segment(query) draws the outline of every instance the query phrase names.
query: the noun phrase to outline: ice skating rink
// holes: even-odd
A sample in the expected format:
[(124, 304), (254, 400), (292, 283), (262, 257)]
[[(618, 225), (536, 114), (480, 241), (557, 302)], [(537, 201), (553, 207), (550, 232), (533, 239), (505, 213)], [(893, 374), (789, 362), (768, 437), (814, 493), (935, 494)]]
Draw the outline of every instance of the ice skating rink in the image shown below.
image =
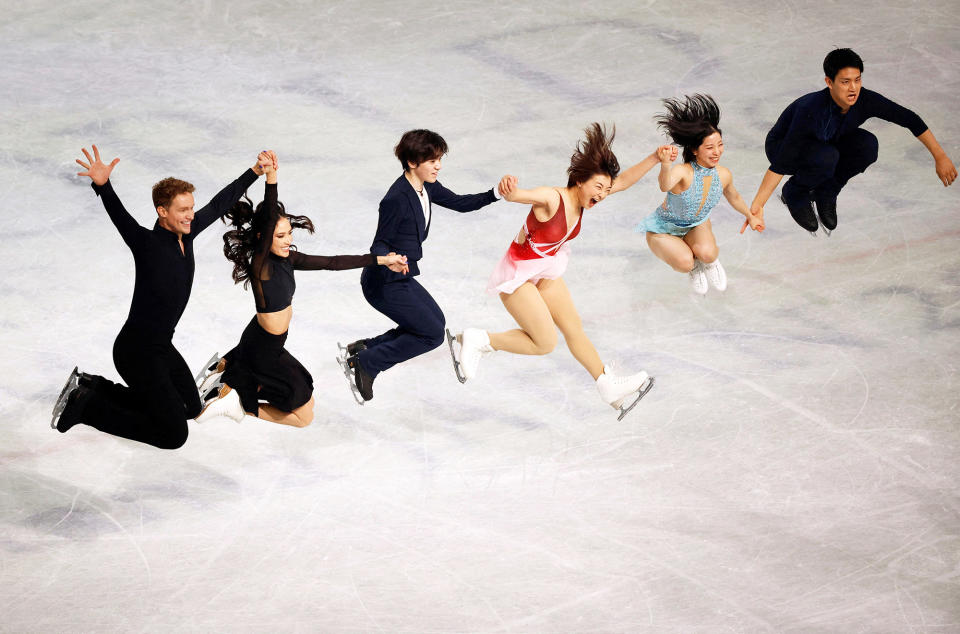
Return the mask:
[[(192, 425), (186, 447), (170, 453), (78, 427), (63, 436), (48, 428), (51, 404), (72, 366), (115, 378), (110, 349), (130, 305), (133, 260), (74, 161), (92, 143), (121, 160), (111, 179), (122, 200), (142, 224), (153, 225), (150, 185), (171, 174), (196, 183), (198, 207), (270, 147), (281, 156), (280, 193), (289, 210), (313, 217), (319, 232), (295, 239), (305, 253), (365, 253), (376, 228), (378, 201), (400, 171), (391, 151), (403, 130), (429, 126), (451, 144), (439, 180), (461, 194), (489, 189), (505, 172), (519, 175), (521, 186), (562, 185), (573, 144), (594, 119), (617, 124), (616, 153), (627, 168), (663, 141), (651, 121), (663, 96), (711, 93), (721, 105), (726, 165), (749, 203), (764, 171), (763, 136), (790, 100), (823, 86), (821, 59), (834, 46), (852, 46), (865, 60), (864, 84), (919, 112), (955, 162), (960, 160), (960, 19), (952, 0), (826, 4), (815, 2), (494, 2), (396, 3), (232, 2), (68, 4), (5, 2), (0, 19), (0, 154), (4, 272), (0, 281), (0, 632), (960, 632), (960, 450), (957, 361), (960, 350), (960, 184), (945, 190), (925, 149), (905, 129), (874, 119), (865, 126), (880, 138), (880, 161), (843, 191), (834, 236), (810, 238), (772, 198), (764, 235), (738, 235), (741, 219), (724, 201), (712, 216), (730, 289), (694, 298), (685, 278), (654, 258), (633, 226), (661, 200), (655, 173), (586, 213), (565, 279), (603, 360), (625, 372), (645, 369), (658, 378), (654, 391), (621, 423), (562, 343), (548, 357), (493, 356), (466, 387), (456, 382), (445, 346), (379, 376), (372, 403), (357, 407), (334, 360), (336, 342), (377, 334), (390, 324), (362, 300), (358, 271), (301, 273), (288, 347), (314, 374), (317, 420), (304, 430), (253, 420)], [(443, 307), (449, 326), (513, 327), (499, 300), (483, 294), (487, 277), (527, 214), (525, 206), (501, 202), (466, 216), (437, 208), (421, 265), (423, 283)], [(194, 293), (173, 340), (193, 367), (235, 343), (254, 309), (250, 292), (232, 284), (217, 224), (197, 239)]]

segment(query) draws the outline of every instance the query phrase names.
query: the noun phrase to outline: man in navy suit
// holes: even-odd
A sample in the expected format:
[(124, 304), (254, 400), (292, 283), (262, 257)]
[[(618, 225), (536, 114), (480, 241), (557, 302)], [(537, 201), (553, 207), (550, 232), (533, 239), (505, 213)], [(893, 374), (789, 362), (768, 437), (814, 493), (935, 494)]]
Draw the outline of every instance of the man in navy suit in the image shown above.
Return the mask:
[(375, 337), (354, 342), (347, 346), (348, 364), (353, 371), (356, 385), (364, 400), (373, 399), (372, 384), (377, 375), (397, 364), (427, 352), (441, 345), (444, 340), (445, 318), (440, 308), (428, 292), (414, 277), (419, 274), (418, 262), (422, 256), (422, 245), (429, 233), (433, 204), (460, 212), (474, 211), (500, 199), (495, 188), (479, 194), (457, 195), (437, 182), (442, 157), (449, 148), (441, 135), (428, 130), (419, 129), (406, 132), (394, 150), (405, 171), (392, 185), (380, 203), (378, 227), (370, 251), (378, 256), (396, 252), (406, 255), (409, 268), (408, 273), (399, 273), (371, 266), (362, 269), (361, 284), (364, 296), (371, 306), (397, 323), (397, 327)]

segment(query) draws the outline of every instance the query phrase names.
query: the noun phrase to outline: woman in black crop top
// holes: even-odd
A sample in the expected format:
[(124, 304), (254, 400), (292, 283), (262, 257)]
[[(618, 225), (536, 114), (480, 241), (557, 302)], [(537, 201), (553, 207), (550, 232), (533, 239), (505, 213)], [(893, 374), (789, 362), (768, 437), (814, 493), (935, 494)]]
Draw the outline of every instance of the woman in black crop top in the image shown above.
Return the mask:
[(294, 270), (345, 270), (380, 264), (398, 272), (407, 272), (406, 257), (392, 253), (384, 256), (367, 255), (328, 256), (303, 254), (291, 247), (293, 228), (301, 228), (313, 233), (314, 226), (308, 217), (287, 214), (277, 198), (277, 180), (276, 157), (274, 153), (274, 164), (265, 167), (266, 188), (264, 201), (254, 210), (249, 201), (239, 201), (227, 215), (234, 228), (224, 234), (224, 255), (234, 263), (233, 280), (252, 285), (257, 313), (244, 330), (238, 345), (224, 356), (218, 368), (222, 373), (219, 397), (209, 402), (196, 421), (201, 422), (222, 415), (240, 421), (246, 413), (272, 422), (303, 427), (313, 419), (313, 382), (310, 373), (284, 347), (292, 314), (292, 300), (295, 290)]

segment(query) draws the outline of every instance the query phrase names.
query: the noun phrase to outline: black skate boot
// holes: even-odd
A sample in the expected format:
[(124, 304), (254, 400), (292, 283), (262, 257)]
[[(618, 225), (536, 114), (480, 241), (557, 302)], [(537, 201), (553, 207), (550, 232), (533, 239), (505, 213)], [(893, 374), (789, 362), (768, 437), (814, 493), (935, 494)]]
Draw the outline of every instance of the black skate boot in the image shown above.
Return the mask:
[(362, 397), (364, 401), (370, 401), (373, 397), (372, 387), (374, 378), (365, 371), (359, 361), (358, 356), (354, 355), (349, 357), (346, 361), (353, 374), (354, 380), (357, 390)]
[(837, 226), (837, 196), (830, 194), (818, 193), (815, 196), (816, 210), (821, 225), (828, 236)]
[(804, 229), (815, 235), (819, 225), (813, 206), (811, 192), (803, 189), (790, 178), (784, 185), (781, 191), (780, 199), (787, 208), (795, 221)]
[(364, 339), (355, 341), (349, 344), (345, 347), (346, 355), (349, 357), (355, 356), (357, 354), (361, 351), (367, 349), (367, 346)]
[(84, 408), (92, 393), (92, 391), (82, 385), (80, 385), (70, 392), (62, 412), (53, 421), (53, 428), (61, 433), (65, 433), (74, 426), (83, 422), (81, 419)]

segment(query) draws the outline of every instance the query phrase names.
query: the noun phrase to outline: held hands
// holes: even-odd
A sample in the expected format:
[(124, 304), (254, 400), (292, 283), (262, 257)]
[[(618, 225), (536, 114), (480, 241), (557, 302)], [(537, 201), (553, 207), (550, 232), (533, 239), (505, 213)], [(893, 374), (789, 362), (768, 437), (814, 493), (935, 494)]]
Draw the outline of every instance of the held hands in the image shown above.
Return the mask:
[(95, 184), (101, 186), (107, 182), (114, 166), (119, 162), (120, 158), (114, 158), (109, 165), (103, 163), (96, 145), (91, 145), (94, 152), (94, 158), (91, 157), (85, 147), (81, 149), (86, 158), (86, 162), (77, 159), (76, 162), (88, 171), (76, 173), (79, 176), (89, 176)]
[[(272, 173), (278, 169), (278, 159), (276, 153), (272, 150), (265, 150), (258, 153), (257, 161), (251, 169), (259, 176), (268, 173)], [(267, 171), (269, 167), (269, 172)]]
[(505, 200), (512, 202), (515, 200), (515, 195), (518, 189), (518, 177), (511, 175), (504, 175), (498, 186), (498, 191), (501, 197)]
[(957, 169), (951, 160), (945, 154), (935, 160), (935, 167), (937, 175), (943, 183), (945, 187), (951, 185), (956, 179), (958, 174)]
[(765, 228), (763, 217), (764, 213), (763, 206), (755, 202), (749, 207), (749, 213), (740, 231), (742, 235), (748, 226), (755, 231), (762, 232)]
[(390, 270), (398, 273), (407, 274), (409, 271), (409, 267), (407, 263), (407, 257), (404, 255), (399, 255), (393, 252), (392, 252), (385, 256), (378, 256), (378, 262), (382, 265), (387, 266)]
[(658, 147), (654, 153), (661, 164), (669, 164), (676, 160), (679, 153), (678, 147), (673, 145), (662, 145)]

